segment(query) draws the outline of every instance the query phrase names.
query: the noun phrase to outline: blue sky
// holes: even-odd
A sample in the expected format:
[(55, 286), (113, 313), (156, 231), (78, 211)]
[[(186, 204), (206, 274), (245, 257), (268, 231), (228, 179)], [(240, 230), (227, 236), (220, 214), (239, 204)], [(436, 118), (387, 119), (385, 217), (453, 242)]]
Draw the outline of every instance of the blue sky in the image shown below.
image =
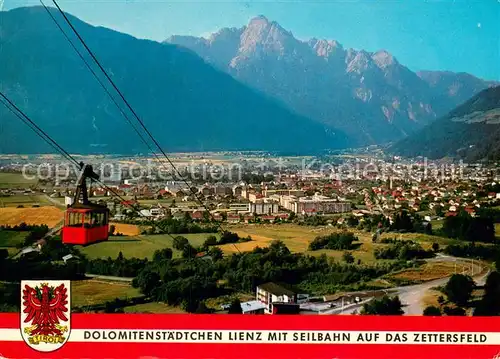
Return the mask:
[[(312, 37), (334, 39), (346, 46), (371, 51), (386, 49), (412, 70), (444, 70), (468, 72), (483, 78), (500, 80), (500, 0), (448, 0), (444, 1), (396, 0), (365, 0), (361, 1), (337, 0), (240, 1), (236, 0), (209, 1), (205, 0), (192, 1), (185, 0), (58, 0), (64, 10), (91, 24), (112, 28), (138, 37), (161, 41), (173, 34), (204, 36), (222, 27), (242, 27), (254, 16), (263, 15), (278, 22), (301, 40)], [(19, 6), (38, 5), (38, 0), (3, 0), (4, 10)], [(45, 0), (46, 5), (52, 0)]]

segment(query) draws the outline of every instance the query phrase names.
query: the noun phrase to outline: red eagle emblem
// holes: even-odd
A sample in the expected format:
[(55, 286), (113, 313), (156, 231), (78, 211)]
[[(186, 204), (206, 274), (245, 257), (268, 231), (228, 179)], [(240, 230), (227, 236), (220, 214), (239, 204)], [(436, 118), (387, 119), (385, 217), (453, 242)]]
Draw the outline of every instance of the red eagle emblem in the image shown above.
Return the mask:
[(31, 336), (39, 335), (46, 336), (60, 336), (69, 329), (65, 326), (60, 325), (60, 321), (68, 322), (68, 296), (67, 289), (64, 284), (54, 287), (50, 287), (46, 282), (40, 285), (33, 288), (26, 284), (23, 290), (23, 305), (26, 316), (24, 323), (31, 323), (30, 327), (25, 328), (25, 332)]

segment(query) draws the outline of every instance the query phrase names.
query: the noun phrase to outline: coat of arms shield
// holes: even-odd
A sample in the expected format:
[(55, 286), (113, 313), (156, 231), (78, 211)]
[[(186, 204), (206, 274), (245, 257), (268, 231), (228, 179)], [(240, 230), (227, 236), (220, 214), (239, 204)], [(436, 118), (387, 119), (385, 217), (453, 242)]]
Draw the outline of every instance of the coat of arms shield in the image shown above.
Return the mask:
[(58, 280), (46, 281), (40, 281), (30, 280), (21, 282), (21, 333), (24, 340), (30, 347), (38, 351), (45, 352), (50, 352), (58, 349), (66, 343), (69, 337), (71, 329), (70, 290), (70, 281), (62, 281)]

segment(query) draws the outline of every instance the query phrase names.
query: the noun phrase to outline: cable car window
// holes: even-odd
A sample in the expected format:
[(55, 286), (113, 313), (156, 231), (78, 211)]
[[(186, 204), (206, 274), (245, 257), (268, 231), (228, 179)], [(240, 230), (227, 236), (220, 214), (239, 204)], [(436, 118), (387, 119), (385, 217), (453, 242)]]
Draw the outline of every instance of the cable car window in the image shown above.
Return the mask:
[(85, 228), (89, 228), (92, 227), (92, 214), (91, 212), (87, 212), (86, 214), (85, 212), (84, 222), (84, 226)]
[(71, 212), (73, 213), (69, 213), (69, 225), (73, 227), (80, 227), (82, 224), (82, 214), (77, 212)]

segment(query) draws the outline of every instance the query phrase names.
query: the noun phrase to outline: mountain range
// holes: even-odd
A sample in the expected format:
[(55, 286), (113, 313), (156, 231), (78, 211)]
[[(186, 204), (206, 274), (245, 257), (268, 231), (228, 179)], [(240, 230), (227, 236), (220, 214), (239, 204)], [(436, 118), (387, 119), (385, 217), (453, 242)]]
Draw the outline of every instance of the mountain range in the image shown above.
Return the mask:
[(446, 157), (446, 156), (464, 159), (468, 161), (493, 160), (500, 158), (500, 86), (484, 90), (463, 104), (452, 111), (446, 116), (435, 121), (420, 131), (394, 145), (392, 151), (398, 154), (410, 157), (423, 156), (433, 159)]
[[(426, 71), (415, 73), (403, 65), (391, 54), (384, 50), (373, 52), (345, 48), (335, 40), (312, 39), (305, 41), (299, 40), (277, 23), (259, 15), (242, 28), (223, 28), (208, 38), (174, 36), (161, 43), (137, 38), (105, 28), (92, 26), (68, 14), (71, 21), (152, 133), (166, 151), (264, 150), (303, 153), (396, 141), (434, 121), (482, 90), (496, 84), (464, 73)], [(144, 153), (149, 151), (109, 99), (42, 7), (29, 7), (0, 12), (0, 89), (68, 151), (84, 153)], [(0, 105), (0, 152), (15, 153), (47, 152), (52, 150)], [(85, 53), (56, 10), (51, 12), (72, 38), (73, 42)]]
[(424, 71), (415, 73), (399, 62), (392, 54), (385, 50), (373, 52), (345, 48), (336, 40), (317, 39), (299, 40), (277, 23), (259, 15), (242, 28), (223, 28), (207, 38), (175, 35), (165, 40), (163, 44), (177, 44), (192, 50), (214, 66), (250, 86), (280, 100), (286, 105), (297, 112), (327, 126), (342, 130), (358, 145), (377, 144), (401, 139), (450, 111), (480, 91), (495, 84), (464, 73)]
[[(179, 46), (139, 39), (105, 28), (91, 26), (68, 14), (71, 21), (165, 151), (256, 150), (311, 152), (329, 148), (342, 148), (348, 145), (347, 138), (341, 132), (297, 114), (278, 101), (243, 84), (226, 73), (216, 69), (191, 51)], [(41, 127), (70, 152), (89, 153), (148, 153), (147, 148), (109, 99), (42, 7), (29, 7), (0, 12), (0, 90), (10, 98)], [(0, 153), (28, 153), (53, 151), (0, 104)], [(52, 13), (71, 36), (70, 31), (57, 11), (52, 9)], [(73, 35), (73, 42), (83, 50)]]

